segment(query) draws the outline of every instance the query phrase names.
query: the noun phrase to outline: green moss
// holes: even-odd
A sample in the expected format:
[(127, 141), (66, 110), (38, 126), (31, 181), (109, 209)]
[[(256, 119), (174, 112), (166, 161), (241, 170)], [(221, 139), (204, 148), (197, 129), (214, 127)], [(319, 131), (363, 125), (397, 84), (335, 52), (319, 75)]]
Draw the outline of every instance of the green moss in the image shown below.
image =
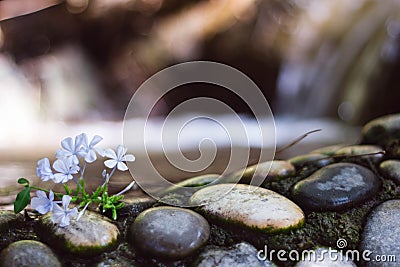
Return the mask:
[(58, 233), (49, 234), (49, 230), (55, 232), (55, 227), (60, 227), (52, 222), (50, 214), (47, 214), (42, 217), (36, 225), (35, 229), (41, 239), (50, 244), (54, 247), (71, 255), (76, 255), (82, 257), (89, 257), (100, 254), (100, 253), (113, 250), (116, 246), (119, 240), (116, 238), (112, 240), (106, 245), (97, 245), (85, 246), (77, 245), (67, 240), (63, 234), (56, 234)]
[(5, 231), (9, 229), (11, 225), (15, 223), (18, 219), (18, 216), (11, 211), (4, 210), (0, 210), (0, 233)]

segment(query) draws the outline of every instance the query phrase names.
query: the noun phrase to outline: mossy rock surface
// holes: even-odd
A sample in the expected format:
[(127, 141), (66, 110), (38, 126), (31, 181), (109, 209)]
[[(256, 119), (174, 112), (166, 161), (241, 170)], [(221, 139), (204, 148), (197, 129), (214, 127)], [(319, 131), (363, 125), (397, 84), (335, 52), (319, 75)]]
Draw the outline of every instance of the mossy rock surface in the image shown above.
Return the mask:
[(13, 211), (4, 210), (0, 210), (0, 233), (9, 229), (12, 225), (14, 223), (18, 220), (18, 216), (20, 215), (16, 215)]
[(40, 238), (44, 240), (48, 243), (68, 253), (86, 257), (114, 249), (116, 246), (120, 233), (117, 226), (112, 223), (109, 219), (94, 212), (87, 211), (78, 221), (72, 220), (70, 225), (62, 227), (52, 222), (51, 213), (48, 214), (41, 217), (37, 225), (37, 232)]

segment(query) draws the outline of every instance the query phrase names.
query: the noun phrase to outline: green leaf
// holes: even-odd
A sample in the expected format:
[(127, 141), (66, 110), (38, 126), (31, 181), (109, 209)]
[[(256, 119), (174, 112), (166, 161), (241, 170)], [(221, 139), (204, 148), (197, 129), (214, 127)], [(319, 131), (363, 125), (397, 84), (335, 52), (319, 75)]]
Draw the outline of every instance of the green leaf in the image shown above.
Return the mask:
[(115, 206), (116, 209), (120, 209), (124, 206), (124, 202), (121, 202)]
[(112, 209), (112, 216), (113, 220), (116, 220), (117, 218), (117, 214), (116, 209), (114, 206)]
[(14, 203), (14, 211), (16, 214), (20, 212), (29, 204), (30, 200), (30, 191), (31, 189), (28, 185), (25, 189), (18, 193), (18, 194)]
[(101, 193), (102, 193), (103, 186), (98, 186), (95, 192), (93, 193), (92, 198), (97, 198), (100, 194)]
[(29, 186), (29, 181), (27, 179), (23, 178), (19, 178), (18, 180), (18, 184), (23, 184), (21, 185)]

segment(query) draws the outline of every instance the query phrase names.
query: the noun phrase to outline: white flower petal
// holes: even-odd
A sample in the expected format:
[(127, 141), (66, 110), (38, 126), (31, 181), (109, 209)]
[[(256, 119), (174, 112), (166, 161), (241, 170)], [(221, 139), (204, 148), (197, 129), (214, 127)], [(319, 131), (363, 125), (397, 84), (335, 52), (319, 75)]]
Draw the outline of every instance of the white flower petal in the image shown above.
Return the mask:
[(99, 135), (95, 135), (89, 145), (90, 148), (92, 148), (96, 145), (101, 141), (104, 139), (100, 136)]
[(50, 166), (49, 159), (47, 158), (44, 158), (40, 159), (37, 163), (40, 168), (49, 168)]
[(68, 168), (66, 167), (65, 160), (61, 160), (60, 159), (56, 160), (53, 164), (53, 168), (58, 172), (64, 173), (68, 172)]
[(75, 144), (73, 150), (75, 152), (77, 152), (82, 145), (85, 141), (86, 138), (86, 144), (87, 142), (87, 137), (85, 133), (83, 133), (81, 134), (76, 136), (75, 139)]
[(78, 173), (78, 172), (80, 169), (78, 165), (72, 165), (71, 167), (70, 165), (69, 172), (70, 174), (74, 174)]
[(52, 202), (46, 198), (33, 197), (31, 200), (31, 207), (36, 210), (41, 214), (45, 214), (50, 211), (51, 211), (52, 207)]
[(108, 148), (107, 150), (106, 148), (104, 155), (109, 158), (114, 159), (116, 160), (117, 158), (117, 156), (114, 150), (110, 148)]
[(104, 163), (105, 166), (109, 168), (114, 168), (117, 164), (119, 162), (114, 159), (108, 159), (110, 160), (106, 160)]
[(130, 154), (126, 155), (125, 155), (122, 160), (125, 161), (131, 161), (129, 162), (135, 161), (135, 159), (134, 155)]
[(36, 191), (36, 196), (40, 198), (44, 198), (47, 199), (47, 196), (45, 192), (41, 190), (37, 190), (39, 191)]
[(97, 158), (96, 154), (94, 150), (89, 150), (85, 157), (85, 161), (88, 163), (90, 163), (94, 162)]
[(71, 137), (68, 137), (63, 140), (62, 140), (61, 144), (62, 148), (63, 148), (68, 151), (71, 152), (73, 152), (74, 148), (73, 143), (73, 141)]
[(59, 223), (64, 216), (65, 216), (65, 212), (64, 211), (59, 205), (55, 204), (53, 205), (52, 218), (53, 223)]
[(70, 220), (68, 216), (66, 215), (65, 215), (61, 218), (59, 226), (62, 227), (68, 226), (70, 224)]
[(127, 150), (127, 148), (126, 148), (122, 145), (118, 145), (117, 150), (117, 156), (118, 160), (122, 160), (122, 158), (125, 154)]
[(71, 209), (70, 208), (68, 216), (73, 217), (71, 218), (76, 218), (78, 215), (78, 209), (75, 207)]
[(62, 198), (62, 203), (64, 210), (67, 210), (69, 205), (72, 198), (72, 197), (68, 195), (64, 195)]
[(128, 168), (126, 164), (122, 162), (118, 162), (117, 166), (118, 170), (123, 171), (124, 171), (128, 170)]
[(66, 175), (62, 173), (56, 173), (55, 175), (54, 173), (54, 177), (53, 181), (56, 183), (60, 183), (64, 180)]
[(60, 149), (56, 151), (56, 158), (59, 159), (63, 159), (71, 155), (71, 153), (66, 150), (62, 149)]
[(54, 194), (52, 190), (50, 190), (49, 193), (49, 200), (52, 201), (54, 200)]
[(74, 163), (72, 164), (78, 165), (79, 163), (78, 152), (77, 155), (72, 155), (74, 156), (68, 158), (71, 158), (71, 164)]

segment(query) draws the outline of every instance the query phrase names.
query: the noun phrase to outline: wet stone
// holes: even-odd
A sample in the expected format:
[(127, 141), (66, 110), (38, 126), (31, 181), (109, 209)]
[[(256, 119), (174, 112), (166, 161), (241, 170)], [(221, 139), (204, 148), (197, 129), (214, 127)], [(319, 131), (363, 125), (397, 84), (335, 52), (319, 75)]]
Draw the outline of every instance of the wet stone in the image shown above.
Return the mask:
[(325, 167), (317, 171), (307, 178), (300, 181), (293, 187), (292, 194), (294, 201), (301, 206), (308, 209), (320, 211), (336, 210), (340, 210), (354, 206), (374, 196), (378, 191), (380, 187), (380, 180), (369, 169), (355, 164), (347, 163), (337, 163)]
[(153, 206), (156, 202), (156, 200), (152, 198), (148, 197), (133, 197), (135, 198), (131, 198), (123, 199), (124, 205), (120, 211), (118, 212), (121, 214), (128, 214), (131, 216), (136, 216), (141, 212)]
[[(398, 262), (400, 258), (400, 246), (399, 242), (400, 238), (400, 200), (390, 200), (381, 204), (372, 211), (368, 218), (362, 234), (362, 241), (360, 247), (362, 251), (368, 250), (372, 252), (369, 256), (370, 259), (374, 259), (378, 255), (386, 257), (387, 261), (382, 265), (382, 262), (369, 261), (365, 263), (366, 266), (398, 266)], [(393, 254), (397, 260), (397, 262), (389, 262), (388, 257)]]
[(375, 144), (379, 145), (384, 146), (389, 142), (394, 139), (400, 139), (400, 114), (394, 114), (380, 117), (371, 121), (364, 126), (362, 130), (362, 143), (369, 144)]
[(265, 232), (278, 232), (301, 226), (304, 221), (304, 213), (295, 203), (283, 196), (270, 190), (249, 185), (239, 184), (220, 184), (207, 187), (195, 193), (190, 200), (190, 204), (200, 206), (199, 211), (207, 217), (236, 225), (240, 225)]
[(276, 160), (274, 161), (269, 161), (250, 166), (244, 169), (228, 175), (222, 179), (226, 182), (236, 182), (240, 180), (240, 184), (241, 183), (249, 184), (253, 179), (257, 182), (262, 182), (275, 181), (280, 180), (286, 178), (295, 174), (295, 168), (290, 162), (281, 160)]
[[(370, 145), (356, 145), (352, 146), (347, 146), (342, 148), (337, 151), (336, 150), (335, 156), (359, 156), (363, 159), (368, 159), (372, 161), (374, 163), (379, 163), (382, 159), (384, 155), (383, 153), (375, 154), (373, 153), (377, 153), (382, 151), (382, 148), (378, 146)], [(374, 154), (372, 155), (365, 155), (367, 154)]]
[(322, 154), (310, 153), (311, 154), (306, 154), (297, 156), (287, 160), (297, 168), (300, 168), (306, 165), (309, 165), (317, 167), (323, 167), (328, 165), (334, 162), (333, 158), (329, 158), (328, 156)]
[(62, 266), (58, 259), (52, 251), (48, 246), (40, 242), (31, 240), (22, 240), (10, 244), (7, 248), (2, 251), (0, 255), (0, 266), (27, 267), (35, 266), (36, 267), (60, 267)]
[(18, 218), (16, 214), (12, 211), (4, 210), (0, 210), (0, 232), (2, 232), (10, 228), (11, 224), (15, 222), (17, 219)]
[(38, 231), (37, 231), (40, 238), (61, 249), (70, 253), (84, 256), (88, 256), (100, 253), (114, 248), (117, 242), (119, 231), (116, 225), (113, 224), (109, 219), (94, 212), (86, 211), (79, 221), (71, 220), (71, 224), (65, 227), (61, 227), (57, 224), (54, 224), (51, 219), (51, 213), (43, 216), (39, 221)]
[(257, 254), (258, 252), (255, 247), (247, 243), (243, 242), (233, 246), (229, 248), (223, 248), (212, 246), (207, 248), (200, 254), (195, 262), (194, 266), (201, 267), (207, 267), (211, 266), (218, 267), (233, 267), (231, 266), (240, 267), (263, 267), (276, 266), (267, 259), (263, 260), (258, 259)]
[(215, 174), (205, 174), (207, 175), (203, 175), (190, 178), (182, 181), (176, 184), (175, 183), (175, 187), (172, 187), (170, 188), (172, 189), (176, 188), (176, 186), (184, 187), (199, 187), (210, 184), (211, 183), (216, 181), (220, 176), (221, 175)]
[(277, 160), (266, 162), (251, 166), (246, 168), (243, 174), (242, 178), (246, 183), (250, 183), (251, 179), (261, 180), (266, 181), (274, 181), (283, 179), (295, 174), (295, 170), (294, 166), (290, 163), (286, 161)]
[(398, 160), (387, 160), (383, 162), (382, 162), (379, 167), (382, 174), (387, 177), (393, 180), (394, 181), (398, 184), (400, 184), (400, 161)]
[(205, 244), (208, 240), (210, 233), (210, 228), (208, 222), (200, 215), (190, 210), (181, 208), (169, 207), (157, 207), (146, 210), (139, 215), (131, 226), (128, 235), (134, 246), (146, 255), (150, 254), (156, 257), (178, 259), (183, 258), (193, 253)]
[(313, 267), (318, 266), (339, 267), (357, 267), (357, 265), (348, 257), (337, 250), (338, 249), (322, 248), (320, 247), (305, 256), (306, 257), (295, 265), (297, 267)]
[(188, 206), (189, 199), (195, 192), (199, 190), (203, 187), (213, 183), (217, 183), (221, 181), (219, 181), (220, 175), (216, 174), (207, 174), (187, 179), (176, 184), (168, 188), (164, 191), (163, 196), (160, 201), (166, 203), (176, 206)]
[(310, 154), (321, 154), (326, 156), (330, 156), (334, 155), (337, 151), (338, 150), (349, 145), (340, 144), (336, 144), (338, 145), (334, 145), (322, 147), (311, 151)]

